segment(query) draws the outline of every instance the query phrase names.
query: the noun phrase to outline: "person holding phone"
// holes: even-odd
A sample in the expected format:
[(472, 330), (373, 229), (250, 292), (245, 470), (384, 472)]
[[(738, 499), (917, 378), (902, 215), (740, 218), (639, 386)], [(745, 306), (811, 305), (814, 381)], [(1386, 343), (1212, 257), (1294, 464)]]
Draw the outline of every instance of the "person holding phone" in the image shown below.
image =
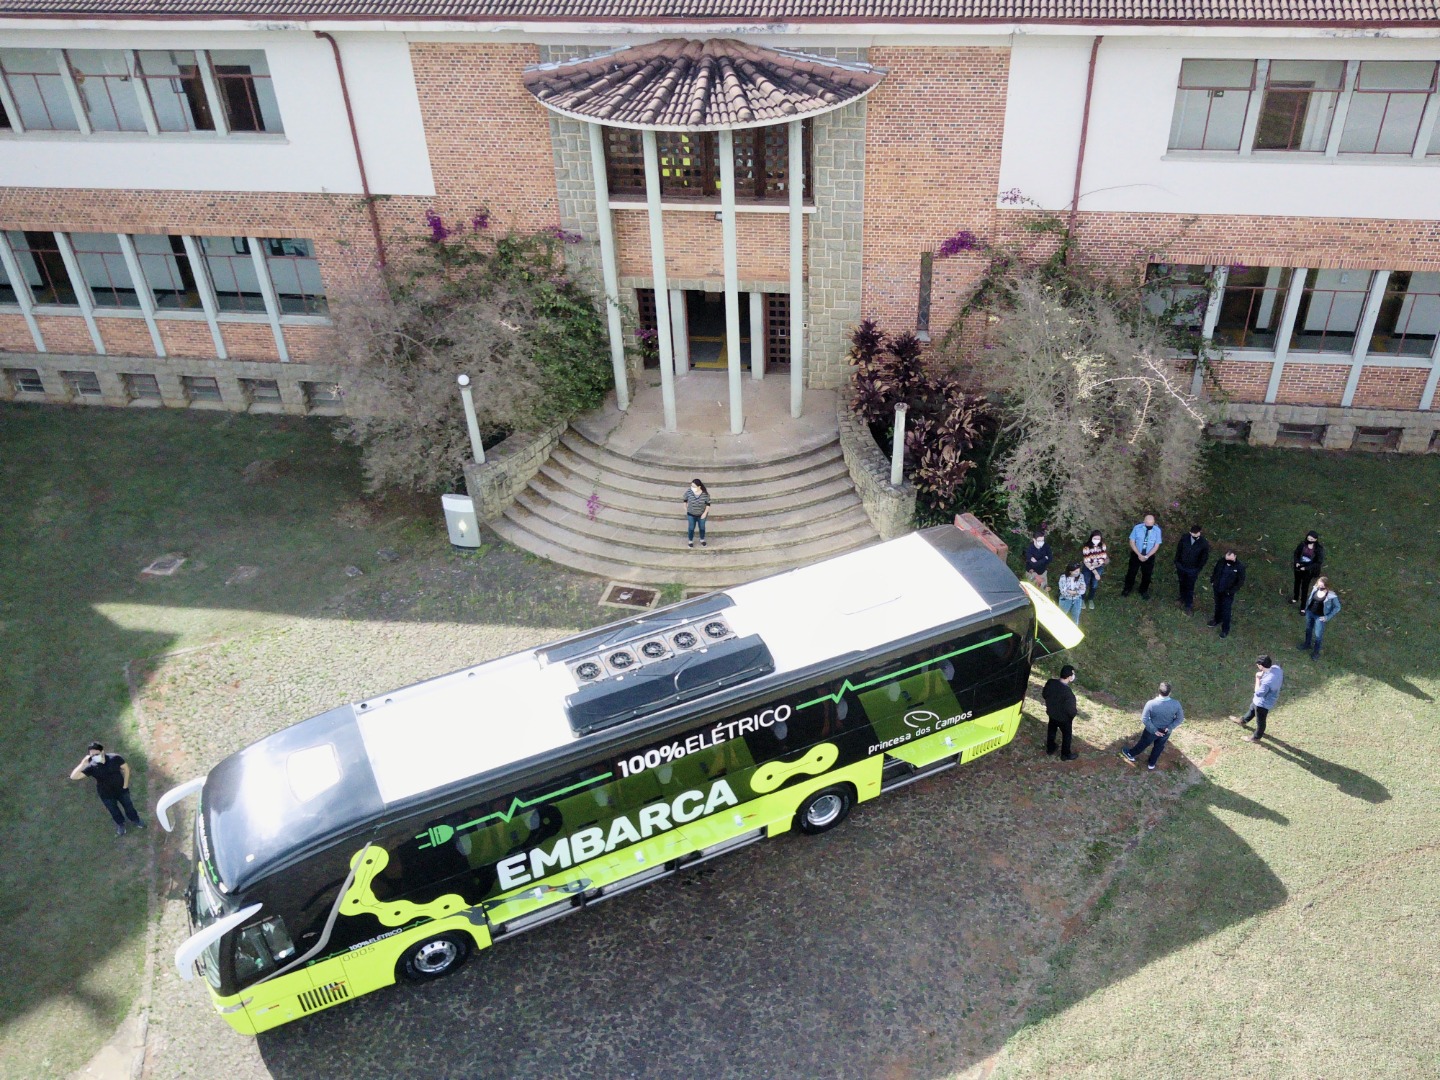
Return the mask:
[(123, 756), (106, 752), (100, 742), (92, 742), (85, 755), (69, 776), (73, 780), (82, 780), (88, 776), (96, 782), (98, 796), (113, 820), (117, 837), (126, 835), (126, 821), (138, 829), (145, 829), (146, 825), (137, 812), (130, 797), (130, 767)]

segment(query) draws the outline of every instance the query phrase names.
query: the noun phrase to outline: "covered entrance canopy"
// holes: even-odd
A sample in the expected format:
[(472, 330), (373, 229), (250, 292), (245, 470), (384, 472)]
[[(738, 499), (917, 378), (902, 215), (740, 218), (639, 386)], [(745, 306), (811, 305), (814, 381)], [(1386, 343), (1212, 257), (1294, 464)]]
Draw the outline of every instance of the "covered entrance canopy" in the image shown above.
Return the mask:
[(783, 124), (787, 126), (790, 272), (790, 349), (792, 416), (800, 416), (803, 386), (803, 183), (802, 120), (841, 108), (871, 92), (886, 72), (867, 64), (843, 62), (793, 51), (763, 48), (733, 39), (668, 39), (568, 61), (526, 68), (523, 84), (549, 110), (588, 125), (612, 356), (620, 409), (628, 408), (617, 264), (605, 155), (605, 128), (635, 129), (641, 133), (666, 431), (674, 429), (675, 326), (666, 271), (661, 198), (661, 163), (656, 132), (717, 132), (723, 251), (726, 349), (732, 434), (744, 429), (736, 210), (735, 131)]

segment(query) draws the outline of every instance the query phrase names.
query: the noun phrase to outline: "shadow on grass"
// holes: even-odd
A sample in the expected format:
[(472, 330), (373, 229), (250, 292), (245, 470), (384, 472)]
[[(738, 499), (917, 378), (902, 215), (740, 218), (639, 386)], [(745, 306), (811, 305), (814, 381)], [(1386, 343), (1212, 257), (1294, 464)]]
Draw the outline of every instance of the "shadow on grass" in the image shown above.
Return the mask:
[(1328, 760), (1267, 734), (1259, 745), (1267, 748), (1284, 760), (1301, 767), (1319, 779), (1333, 784), (1341, 793), (1374, 804), (1386, 802), (1392, 797), (1384, 785), (1359, 771)]

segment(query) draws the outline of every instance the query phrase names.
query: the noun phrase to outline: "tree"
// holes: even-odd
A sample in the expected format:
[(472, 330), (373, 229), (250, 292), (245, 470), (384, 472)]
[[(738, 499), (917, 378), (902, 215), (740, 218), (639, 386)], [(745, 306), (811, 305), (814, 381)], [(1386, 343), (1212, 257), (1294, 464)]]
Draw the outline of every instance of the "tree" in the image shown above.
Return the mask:
[(1008, 514), (1017, 527), (1042, 523), (1075, 536), (1093, 527), (1121, 525), (1145, 508), (1165, 507), (1182, 501), (1200, 483), (1203, 412), (1184, 387), (1187, 376), (1167, 348), (1167, 326), (1103, 282), (1076, 270), (1059, 276), (1054, 265), (1026, 270), (1007, 260), (1002, 280), (989, 293), (999, 343), (975, 352), (970, 364), (984, 385), (994, 390), (1000, 398), (1000, 444), (1006, 447), (998, 469), (1008, 498)]
[(364, 411), (343, 421), (337, 437), (360, 446), (368, 490), (393, 487), (432, 492), (454, 483), (471, 453), (457, 381), (458, 374), (469, 374), (481, 430), (493, 441), (510, 432), (556, 423), (600, 404), (612, 378), (605, 321), (596, 296), (565, 267), (564, 247), (580, 238), (557, 229), (533, 235), (491, 235), (486, 214), (475, 215), (469, 226), (450, 227), (432, 212), (426, 215), (430, 235), (401, 247), (391, 267), (385, 296), (342, 296), (332, 306), (339, 349), (355, 373), (350, 386)]

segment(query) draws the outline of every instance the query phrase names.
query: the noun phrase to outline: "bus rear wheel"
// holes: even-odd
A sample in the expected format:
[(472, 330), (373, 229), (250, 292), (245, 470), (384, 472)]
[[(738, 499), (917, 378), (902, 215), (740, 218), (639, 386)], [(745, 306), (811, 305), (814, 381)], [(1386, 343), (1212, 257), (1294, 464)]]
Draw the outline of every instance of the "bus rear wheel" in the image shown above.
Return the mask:
[(452, 974), (464, 964), (472, 949), (470, 938), (462, 932), (450, 932), (428, 939), (409, 948), (402, 956), (397, 966), (399, 975), (405, 980), (411, 982), (427, 982)]
[(837, 785), (816, 791), (806, 798), (796, 813), (795, 827), (809, 835), (818, 835), (836, 827), (847, 817), (854, 802), (854, 791), (847, 785)]

